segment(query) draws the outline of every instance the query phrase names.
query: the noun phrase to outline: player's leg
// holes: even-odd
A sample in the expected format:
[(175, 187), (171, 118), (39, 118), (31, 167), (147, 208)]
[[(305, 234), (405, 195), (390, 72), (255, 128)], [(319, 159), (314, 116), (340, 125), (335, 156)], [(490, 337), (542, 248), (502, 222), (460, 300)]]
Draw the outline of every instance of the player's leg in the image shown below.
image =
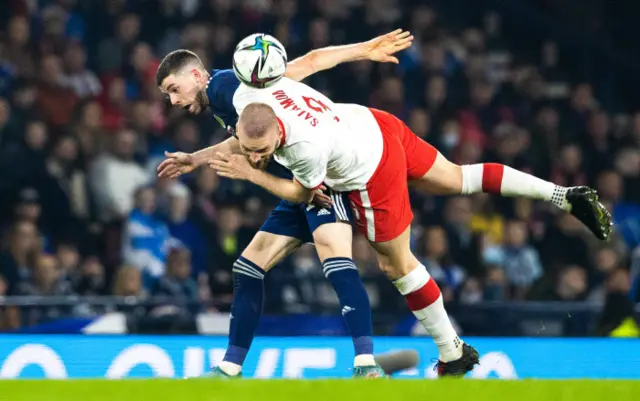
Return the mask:
[(339, 299), (342, 314), (353, 340), (355, 354), (354, 365), (354, 371), (355, 375), (379, 376), (383, 374), (376, 364), (373, 354), (372, 325), (371, 308), (368, 296), (352, 258), (352, 230), (351, 221), (352, 217), (347, 194), (342, 194), (329, 191), (334, 203), (330, 209), (319, 208), (311, 205), (303, 206), (309, 227), (312, 233), (317, 253), (323, 265), (323, 272), (333, 287)]
[(612, 224), (610, 214), (598, 200), (595, 190), (585, 187), (563, 187), (502, 164), (494, 163), (481, 163), (461, 166), (449, 161), (431, 145), (414, 134), (403, 124), (404, 134), (403, 141), (408, 167), (408, 179), (413, 181), (413, 185), (430, 194), (443, 195), (465, 195), (481, 192), (491, 193), (512, 197), (523, 197), (548, 201), (564, 211), (571, 213), (584, 223), (598, 238), (606, 240), (611, 232)]
[(298, 205), (281, 202), (271, 213), (259, 231), (235, 263), (233, 267), (234, 295), (231, 313), (228, 347), (222, 362), (213, 372), (219, 375), (235, 376), (240, 374), (245, 359), (254, 337), (262, 312), (264, 293), (263, 281), (265, 273), (305, 242), (311, 239), (306, 233), (306, 221), (299, 216)]
[[(382, 131), (383, 143), (383, 156), (376, 172), (363, 189), (350, 194), (358, 229), (366, 236), (377, 252), (380, 266), (387, 276), (406, 299), (409, 307), (435, 341), (439, 349), (441, 374), (463, 374), (473, 368), (473, 363), (477, 362), (477, 352), (460, 341), (447, 316), (439, 288), (426, 269), (410, 251), (409, 241), (410, 225), (413, 218), (408, 192), (406, 159), (402, 141), (402, 130), (397, 119), (387, 113), (372, 110)], [(448, 366), (446, 371), (441, 370)]]
[(439, 288), (426, 269), (410, 251), (410, 227), (407, 227), (399, 236), (391, 240), (383, 242), (371, 242), (377, 253), (380, 267), (398, 290), (405, 298), (410, 309), (426, 330), (433, 338), (439, 350), (439, 358), (438, 371), (439, 375), (463, 375), (472, 369), (479, 361), (478, 352), (460, 340), (448, 317)]

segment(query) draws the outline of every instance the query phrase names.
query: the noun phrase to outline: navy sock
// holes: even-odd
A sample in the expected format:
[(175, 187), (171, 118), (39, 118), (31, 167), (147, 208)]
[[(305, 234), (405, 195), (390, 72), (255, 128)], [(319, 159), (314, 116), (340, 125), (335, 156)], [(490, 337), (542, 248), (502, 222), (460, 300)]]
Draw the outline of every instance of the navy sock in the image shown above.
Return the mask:
[(234, 295), (231, 310), (229, 336), (229, 344), (223, 360), (239, 365), (243, 364), (255, 334), (261, 316), (263, 305), (263, 280), (265, 272), (255, 264), (241, 256), (236, 261), (233, 266)]
[(350, 258), (337, 257), (339, 258), (328, 258), (323, 263), (323, 271), (325, 275), (331, 283), (339, 299), (343, 316), (353, 339), (354, 347), (356, 355), (367, 354), (373, 354), (372, 327), (372, 322), (370, 302), (367, 294), (356, 267)]

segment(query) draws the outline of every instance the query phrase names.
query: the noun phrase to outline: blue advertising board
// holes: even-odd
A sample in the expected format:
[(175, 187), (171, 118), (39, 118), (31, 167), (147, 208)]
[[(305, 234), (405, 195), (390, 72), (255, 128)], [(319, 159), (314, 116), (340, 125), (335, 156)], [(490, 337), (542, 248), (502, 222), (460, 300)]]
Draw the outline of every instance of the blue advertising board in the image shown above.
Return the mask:
[[(223, 358), (227, 340), (223, 337), (199, 336), (156, 336), (42, 335), (0, 335), (0, 378), (62, 378), (193, 377), (201, 375)], [(583, 378), (640, 379), (640, 340), (624, 339), (566, 339), (500, 338), (466, 338), (468, 342), (476, 347), (481, 355), (481, 363), (469, 376), (476, 378), (547, 378), (552, 379)], [(262, 337), (256, 339), (246, 362), (244, 372), (245, 377), (264, 378), (305, 378), (350, 377), (353, 354), (351, 340), (344, 337)], [(420, 352), (421, 360), (419, 367), (397, 375), (404, 378), (435, 378), (433, 367), (437, 351), (430, 338), (380, 337), (375, 339), (376, 352), (404, 349), (414, 349)]]

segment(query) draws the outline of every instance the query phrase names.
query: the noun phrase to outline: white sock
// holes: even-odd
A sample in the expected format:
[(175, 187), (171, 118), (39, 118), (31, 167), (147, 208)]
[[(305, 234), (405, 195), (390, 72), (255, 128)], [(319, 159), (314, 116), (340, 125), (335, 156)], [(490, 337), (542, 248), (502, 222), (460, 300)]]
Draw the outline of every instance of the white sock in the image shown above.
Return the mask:
[(354, 366), (372, 366), (376, 365), (376, 362), (373, 355), (371, 354), (359, 354), (361, 355), (356, 355), (354, 359)]
[(241, 373), (242, 367), (242, 366), (237, 364), (225, 361), (222, 361), (218, 366), (222, 371), (231, 376), (236, 376)]
[(410, 309), (421, 323), (429, 335), (431, 335), (439, 350), (439, 359), (443, 362), (448, 362), (459, 359), (462, 355), (462, 342), (459, 338), (449, 319), (445, 309), (440, 290), (423, 265), (419, 265), (407, 275), (393, 282), (397, 289), (406, 299)]
[(571, 211), (571, 206), (567, 201), (565, 196), (568, 188), (556, 185), (554, 183), (546, 181), (534, 176), (514, 169), (505, 165), (494, 163), (484, 163), (480, 164), (466, 165), (462, 166), (462, 194), (466, 195), (481, 192), (494, 193), (510, 197), (523, 197), (548, 201), (565, 211)]

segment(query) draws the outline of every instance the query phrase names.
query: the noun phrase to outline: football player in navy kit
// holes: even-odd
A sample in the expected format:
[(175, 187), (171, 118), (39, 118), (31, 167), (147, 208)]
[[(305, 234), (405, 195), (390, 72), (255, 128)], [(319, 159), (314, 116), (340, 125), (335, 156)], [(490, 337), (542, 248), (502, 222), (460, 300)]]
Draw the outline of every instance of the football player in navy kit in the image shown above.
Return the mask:
[[(379, 365), (391, 360), (397, 366), (411, 367), (412, 362), (408, 364), (398, 363), (394, 358), (377, 360), (373, 355), (371, 311), (368, 297), (352, 259), (351, 240), (337, 245), (328, 239), (338, 237), (348, 231), (350, 239), (352, 215), (346, 195), (329, 191), (325, 194), (321, 188), (316, 193), (311, 204), (299, 204), (283, 201), (272, 211), (250, 244), (234, 264), (234, 299), (231, 312), (229, 343), (223, 362), (212, 370), (213, 376), (228, 377), (239, 376), (261, 314), (263, 298), (263, 279), (266, 272), (304, 243), (313, 242), (323, 266), (323, 271), (337, 293), (344, 318), (353, 339), (355, 354), (353, 373), (355, 377), (381, 377), (394, 371)], [(208, 108), (220, 124), (228, 130), (232, 137), (225, 141), (193, 154), (167, 153), (167, 158), (158, 168), (159, 177), (176, 178), (208, 163), (216, 154), (238, 153), (237, 142), (233, 137), (238, 117), (233, 102), (234, 95), (240, 84), (232, 70), (213, 70), (208, 73), (196, 55), (188, 50), (177, 50), (167, 55), (158, 68), (156, 79), (157, 85), (174, 106), (186, 108), (190, 113), (199, 114)], [(359, 60), (399, 63), (394, 54), (409, 47), (413, 38), (408, 32), (398, 30), (362, 43), (318, 49), (288, 63), (285, 77), (299, 81), (317, 72), (331, 68), (340, 63)], [(290, 172), (272, 161), (266, 168), (280, 177), (292, 178)], [(396, 360), (406, 354), (401, 353)]]

